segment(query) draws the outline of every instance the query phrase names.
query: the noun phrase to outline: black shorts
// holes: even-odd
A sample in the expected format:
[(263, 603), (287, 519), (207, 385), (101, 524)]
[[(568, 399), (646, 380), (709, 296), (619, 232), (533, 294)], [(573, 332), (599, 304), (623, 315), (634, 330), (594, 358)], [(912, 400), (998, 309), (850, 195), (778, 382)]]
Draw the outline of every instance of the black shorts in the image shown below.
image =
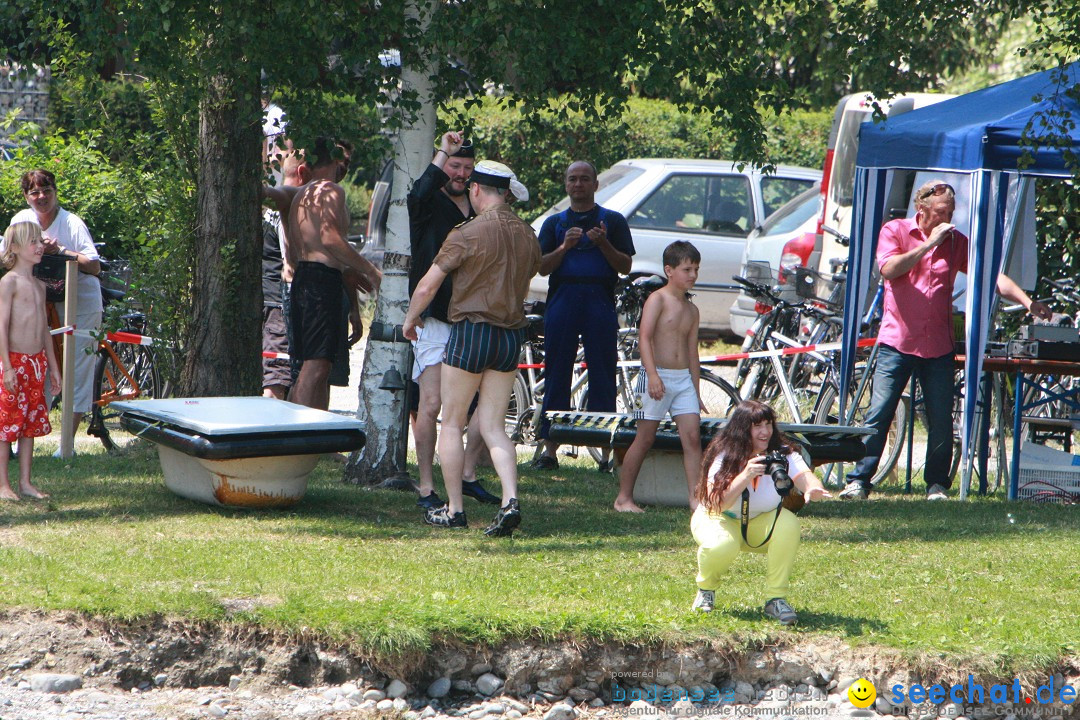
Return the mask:
[(301, 362), (314, 359), (334, 360), (341, 347), (346, 344), (348, 309), (343, 290), (341, 271), (316, 262), (299, 262), (292, 284), (290, 300), (290, 314), (292, 327), (291, 356)]
[(467, 319), (453, 324), (443, 362), (448, 365), (476, 374), (489, 369), (501, 372), (510, 372), (517, 369), (520, 352), (525, 336), (525, 328), (507, 329), (484, 323), (473, 323)]

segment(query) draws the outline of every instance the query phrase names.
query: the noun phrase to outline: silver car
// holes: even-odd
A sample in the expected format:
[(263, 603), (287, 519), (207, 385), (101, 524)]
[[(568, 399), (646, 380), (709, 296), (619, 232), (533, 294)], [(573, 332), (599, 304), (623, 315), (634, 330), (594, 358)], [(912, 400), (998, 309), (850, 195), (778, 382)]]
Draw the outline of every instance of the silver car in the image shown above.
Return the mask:
[[(740, 289), (730, 278), (740, 272), (747, 235), (782, 205), (820, 180), (822, 172), (807, 168), (780, 166), (770, 175), (748, 168), (740, 171), (733, 162), (714, 160), (637, 159), (621, 161), (600, 174), (596, 203), (626, 216), (636, 250), (630, 275), (635, 276), (654, 274), (664, 278), (662, 256), (665, 246), (677, 240), (691, 241), (703, 255), (694, 300), (700, 311), (702, 336), (731, 335), (729, 311)], [(547, 278), (538, 276), (531, 282), (530, 297), (545, 299), (547, 291)], [(532, 222), (538, 233), (545, 218), (570, 206), (568, 197)]]
[[(795, 266), (804, 265), (806, 258), (799, 255), (793, 247), (800, 239), (809, 245), (801, 248), (810, 253), (814, 247), (814, 235), (822, 210), (823, 201), (819, 183), (815, 183), (812, 187), (795, 197), (767, 218), (763, 224), (748, 236), (743, 259), (743, 267), (748, 262), (758, 263), (760, 269), (769, 268), (769, 283), (787, 282), (787, 276), (794, 273)], [(737, 336), (745, 336), (758, 317), (755, 299), (742, 290), (731, 308), (731, 329)], [(762, 280), (759, 276), (751, 280)]]

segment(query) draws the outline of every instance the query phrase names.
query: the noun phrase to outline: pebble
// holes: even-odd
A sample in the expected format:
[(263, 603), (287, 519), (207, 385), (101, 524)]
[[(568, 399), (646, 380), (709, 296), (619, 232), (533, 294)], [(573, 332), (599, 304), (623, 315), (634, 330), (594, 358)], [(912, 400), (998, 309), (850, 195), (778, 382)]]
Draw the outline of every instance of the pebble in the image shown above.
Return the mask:
[(505, 717), (513, 720), (517, 720), (519, 718), (523, 717), (523, 714), (519, 711), (515, 709), (511, 708), (505, 713)]
[(523, 715), (529, 712), (529, 707), (525, 704), (513, 698), (505, 698), (504, 701), (507, 706), (512, 710), (517, 712)]
[(33, 674), (29, 678), (29, 688), (37, 692), (56, 693), (67, 693), (82, 687), (82, 680), (80, 676), (76, 675), (55, 674), (49, 673)]
[(573, 706), (565, 703), (557, 703), (543, 715), (543, 720), (575, 720), (576, 712)]
[(383, 699), (378, 701), (375, 708), (381, 712), (385, 712), (393, 709), (393, 701), (389, 699)]
[(372, 700), (376, 702), (380, 702), (386, 698), (386, 693), (377, 689), (370, 689), (364, 692), (363, 697), (364, 700)]
[(492, 696), (501, 688), (504, 682), (501, 678), (489, 672), (479, 675), (476, 681), (476, 687), (479, 692), (486, 696)]
[(451, 681), (449, 677), (440, 677), (431, 683), (426, 690), (426, 695), (431, 698), (442, 698), (449, 694), (451, 687)]
[(229, 682), (228, 686), (231, 691), (237, 690), (242, 680), (241, 676), (233, 675), (229, 677)]
[(394, 679), (386, 688), (386, 696), (392, 699), (403, 698), (408, 693), (409, 687), (407, 684), (398, 679)]

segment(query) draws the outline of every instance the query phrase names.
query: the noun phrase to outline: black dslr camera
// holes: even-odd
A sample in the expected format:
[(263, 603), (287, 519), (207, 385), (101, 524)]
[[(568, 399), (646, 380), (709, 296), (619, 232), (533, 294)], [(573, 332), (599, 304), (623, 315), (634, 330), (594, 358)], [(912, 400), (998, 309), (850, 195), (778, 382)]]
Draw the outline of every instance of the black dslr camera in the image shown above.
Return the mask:
[(764, 463), (766, 467), (766, 473), (772, 478), (776, 492), (781, 497), (785, 497), (789, 495), (794, 487), (793, 481), (787, 471), (788, 463), (786, 456), (783, 452), (776, 450), (768, 453), (765, 457)]

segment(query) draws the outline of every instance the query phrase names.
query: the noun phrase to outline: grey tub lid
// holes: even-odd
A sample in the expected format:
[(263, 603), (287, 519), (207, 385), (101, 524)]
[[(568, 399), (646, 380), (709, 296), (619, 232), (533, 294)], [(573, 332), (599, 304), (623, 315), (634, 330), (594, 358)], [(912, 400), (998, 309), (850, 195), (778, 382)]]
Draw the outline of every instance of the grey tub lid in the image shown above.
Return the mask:
[(202, 435), (213, 436), (260, 433), (278, 433), (294, 431), (336, 431), (363, 430), (364, 424), (356, 419), (271, 398), (261, 397), (206, 397), (202, 398), (175, 398), (151, 400), (118, 401), (110, 404), (114, 409), (154, 421), (161, 421)]

